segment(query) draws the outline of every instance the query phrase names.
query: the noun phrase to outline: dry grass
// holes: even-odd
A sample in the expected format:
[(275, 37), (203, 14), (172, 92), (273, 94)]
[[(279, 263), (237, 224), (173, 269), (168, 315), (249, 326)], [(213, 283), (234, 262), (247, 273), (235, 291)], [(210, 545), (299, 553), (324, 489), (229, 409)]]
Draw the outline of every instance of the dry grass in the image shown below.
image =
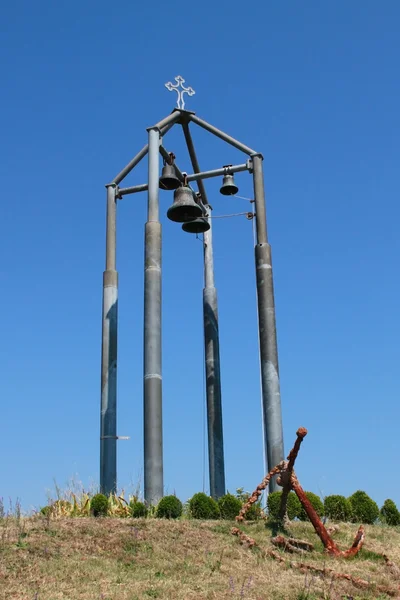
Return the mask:
[[(281, 565), (269, 558), (263, 558), (260, 551), (245, 549), (229, 531), (234, 523), (219, 521), (198, 522), (189, 520), (168, 521), (152, 519), (82, 518), (67, 518), (51, 519), (38, 515), (28, 518), (3, 517), (0, 521), (0, 600), (133, 600), (155, 598), (182, 600), (220, 599), (273, 600), (306, 600), (352, 598), (383, 599), (387, 596), (357, 590), (349, 583), (311, 576)], [(376, 583), (396, 588), (400, 583), (376, 553), (385, 553), (400, 566), (400, 529), (383, 527), (366, 527), (366, 547), (357, 558), (349, 561), (329, 558), (322, 553), (322, 548), (309, 523), (292, 523), (290, 534), (314, 542), (317, 551), (303, 556), (303, 561), (320, 566), (325, 565), (337, 571), (350, 573)], [(242, 528), (263, 547), (270, 547), (271, 530), (261, 522), (246, 525)], [(357, 526), (341, 524), (340, 531), (335, 537), (341, 547), (346, 548), (350, 545)]]

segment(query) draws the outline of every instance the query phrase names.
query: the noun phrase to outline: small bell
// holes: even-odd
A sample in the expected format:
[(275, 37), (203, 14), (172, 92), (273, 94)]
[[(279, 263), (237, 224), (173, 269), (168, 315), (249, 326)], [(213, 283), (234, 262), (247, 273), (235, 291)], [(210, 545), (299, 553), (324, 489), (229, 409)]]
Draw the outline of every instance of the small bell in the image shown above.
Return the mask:
[(173, 190), (177, 189), (180, 185), (180, 181), (176, 173), (174, 165), (174, 159), (175, 157), (171, 152), (170, 157), (170, 163), (164, 161), (164, 164), (159, 182), (159, 188), (166, 190)]
[(193, 192), (187, 185), (183, 185), (177, 188), (174, 193), (174, 202), (167, 212), (167, 217), (174, 222), (186, 223), (184, 222), (192, 221), (202, 216), (202, 209), (195, 201)]
[(207, 219), (201, 217), (185, 223), (182, 226), (183, 231), (190, 233), (197, 234), (204, 233), (210, 229), (210, 225)]
[(235, 183), (233, 174), (227, 173), (223, 176), (223, 183), (221, 188), (220, 189), (220, 193), (223, 195), (233, 195), (237, 194), (238, 190), (238, 188)]

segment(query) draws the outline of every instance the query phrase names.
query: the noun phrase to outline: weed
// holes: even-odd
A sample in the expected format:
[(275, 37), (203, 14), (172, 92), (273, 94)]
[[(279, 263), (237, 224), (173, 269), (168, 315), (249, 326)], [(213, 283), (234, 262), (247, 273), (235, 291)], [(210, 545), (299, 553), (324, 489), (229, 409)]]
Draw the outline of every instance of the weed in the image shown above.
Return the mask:
[(228, 534), (231, 535), (232, 524), (228, 523), (222, 523), (216, 525), (212, 527), (211, 528), (210, 530), (216, 533)]
[(253, 577), (251, 576), (247, 578), (244, 578), (241, 584), (236, 585), (233, 577), (229, 577), (229, 587), (232, 594), (241, 599), (245, 598), (247, 596), (247, 592), (249, 591), (253, 581)]
[(154, 576), (157, 578), (161, 578), (165, 577), (165, 573), (162, 571), (159, 571), (155, 572)]
[(369, 560), (378, 562), (385, 563), (385, 559), (382, 554), (377, 553), (373, 551), (363, 548), (362, 548), (360, 552), (355, 556), (353, 560)]
[(220, 570), (222, 563), (222, 561), (224, 550), (221, 550), (219, 557), (215, 559), (215, 556), (213, 552), (207, 551), (206, 552), (206, 562), (207, 568), (209, 568), (211, 572), (212, 573), (213, 573)]
[(23, 549), (27, 549), (28, 547), (28, 542), (25, 541), (21, 539), (18, 539), (17, 544), (16, 542), (16, 547)]
[(153, 598), (157, 598), (160, 597), (160, 594), (159, 590), (152, 588), (148, 589), (145, 592), (146, 595)]

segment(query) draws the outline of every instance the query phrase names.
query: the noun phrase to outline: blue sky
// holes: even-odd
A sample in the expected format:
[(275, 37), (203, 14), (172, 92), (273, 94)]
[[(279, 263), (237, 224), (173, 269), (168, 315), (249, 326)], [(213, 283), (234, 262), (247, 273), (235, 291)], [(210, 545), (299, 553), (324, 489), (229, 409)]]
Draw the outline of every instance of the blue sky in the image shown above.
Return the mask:
[[(196, 8), (173, 1), (147, 3), (88, 1), (61, 3), (20, 1), (3, 5), (1, 24), (1, 139), (2, 223), (0, 240), (2, 292), (1, 385), (0, 498), (20, 498), (25, 508), (43, 505), (54, 477), (62, 488), (72, 476), (87, 485), (98, 480), (102, 272), (104, 268), (105, 186), (146, 142), (146, 128), (167, 115), (177, 100), (163, 85), (180, 73), (196, 91), (185, 107), (264, 154), (269, 236), (273, 253), (285, 450), (289, 451), (299, 425), (309, 429), (296, 469), (303, 487), (324, 495), (365, 489), (380, 505), (389, 496), (400, 505), (400, 483), (392, 477), (398, 448), (399, 396), (398, 341), (400, 337), (398, 265), (400, 255), (399, 218), (400, 83), (398, 78), (400, 5), (397, 1), (265, 2), (247, 5), (237, 2), (204, 2)], [(183, 500), (203, 488), (204, 406), (202, 319), (202, 244), (165, 218), (173, 196), (164, 192), (161, 197), (164, 244), (163, 275), (164, 475), (166, 492), (176, 492)], [(263, 465), (252, 223), (242, 217), (214, 220), (215, 273), (219, 299), (227, 488), (254, 488), (263, 476)], [(118, 443), (118, 484), (128, 490), (143, 482), (142, 414), (143, 236), (147, 197), (143, 194), (125, 198), (118, 206), (119, 334), (118, 433), (132, 438)], [(202, 170), (244, 161), (241, 154), (201, 130), (192, 129)], [(221, 181), (209, 181), (206, 187), (216, 215), (246, 211), (248, 201), (223, 197), (217, 192)], [(190, 170), (180, 131), (174, 130), (164, 139), (182, 170)], [(236, 176), (242, 197), (252, 197), (251, 177), (246, 173)], [(146, 161), (126, 181), (127, 186), (146, 181)]]

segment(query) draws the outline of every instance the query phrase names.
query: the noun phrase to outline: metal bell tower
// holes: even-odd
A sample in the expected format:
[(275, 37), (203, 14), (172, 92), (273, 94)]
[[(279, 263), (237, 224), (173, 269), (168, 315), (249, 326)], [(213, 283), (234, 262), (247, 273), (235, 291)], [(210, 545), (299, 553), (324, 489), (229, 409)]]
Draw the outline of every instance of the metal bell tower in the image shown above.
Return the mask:
[[(221, 193), (231, 195), (238, 191), (233, 174), (246, 171), (253, 176), (256, 229), (255, 259), (257, 290), (265, 457), (269, 469), (284, 459), (283, 436), (271, 253), (267, 234), (262, 155), (198, 117), (195, 113), (184, 110), (184, 94), (191, 96), (195, 93), (193, 89), (184, 87), (185, 80), (178, 75), (175, 85), (170, 82), (165, 86), (178, 94), (178, 104), (171, 114), (148, 129), (148, 143), (107, 186), (106, 267), (103, 277), (102, 354), (101, 383), (100, 454), (100, 489), (105, 494), (116, 491), (117, 477), (117, 367), (118, 274), (116, 268), (116, 212), (118, 200), (126, 195), (147, 191), (148, 207), (145, 228), (144, 333), (144, 362), (143, 385), (144, 417), (144, 495), (147, 503), (155, 504), (163, 495), (162, 396), (161, 347), (161, 258), (162, 248), (161, 225), (159, 218), (159, 189), (174, 190), (174, 203), (167, 212), (169, 219), (182, 224), (183, 231), (204, 233), (204, 269), (205, 279), (203, 298), (210, 490), (212, 497), (219, 497), (225, 493), (225, 477), (223, 440), (217, 294), (214, 282), (211, 219), (211, 210), (203, 180), (214, 177), (224, 177)], [(201, 172), (190, 130), (192, 124), (202, 128), (244, 153), (248, 157), (243, 164), (226, 166), (211, 171)], [(182, 173), (176, 164), (174, 153), (166, 151), (162, 139), (175, 124), (182, 127), (193, 170), (193, 174)], [(123, 180), (147, 154), (148, 156), (148, 182), (131, 187), (118, 187)], [(190, 186), (190, 182), (197, 182), (199, 193), (195, 193)], [(160, 154), (164, 162), (160, 179)], [(276, 483), (272, 482), (271, 491), (276, 490)]]

